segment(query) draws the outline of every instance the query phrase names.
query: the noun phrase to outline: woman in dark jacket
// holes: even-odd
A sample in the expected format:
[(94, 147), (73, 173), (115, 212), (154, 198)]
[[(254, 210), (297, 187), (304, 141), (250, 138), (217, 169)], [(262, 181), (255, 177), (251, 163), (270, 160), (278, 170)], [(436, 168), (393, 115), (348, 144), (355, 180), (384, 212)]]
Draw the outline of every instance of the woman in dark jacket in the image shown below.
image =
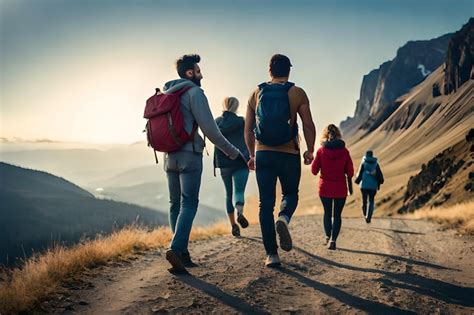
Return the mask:
[[(316, 176), (320, 171), (319, 188), (319, 193), (324, 209), (324, 226), (326, 237), (326, 242), (329, 242), (329, 249), (336, 250), (336, 241), (341, 228), (342, 221), (341, 216), (348, 192), (348, 185), (350, 194), (352, 194), (352, 187), (351, 182), (354, 172), (352, 160), (349, 152), (345, 146), (340, 130), (335, 125), (331, 124), (323, 130), (321, 141), (321, 146), (318, 150), (311, 167), (312, 173)], [(333, 222), (330, 218), (333, 217)]]
[[(232, 228), (232, 235), (237, 237), (240, 236), (240, 230), (235, 220), (234, 209), (237, 209), (237, 222), (244, 228), (248, 227), (248, 222), (243, 213), (245, 198), (244, 194), (249, 174), (249, 171), (244, 159), (238, 159), (232, 160), (216, 147), (214, 153), (214, 168), (220, 168), (221, 176), (225, 186), (226, 194), (226, 209)], [(249, 156), (244, 137), (244, 118), (236, 115), (239, 104), (238, 100), (234, 97), (226, 97), (223, 102), (223, 114), (215, 120), (217, 125), (222, 133), (228, 140), (231, 143), (241, 151), (247, 161)]]
[[(355, 183), (360, 185), (362, 196), (363, 203), (362, 208), (363, 214), (367, 223), (371, 223), (371, 219), (375, 206), (375, 201), (374, 201), (376, 193), (380, 188), (380, 185), (384, 183), (384, 178), (376, 157), (373, 156), (373, 152), (369, 150), (366, 153), (361, 162), (358, 173)], [(369, 201), (367, 204), (367, 199)]]

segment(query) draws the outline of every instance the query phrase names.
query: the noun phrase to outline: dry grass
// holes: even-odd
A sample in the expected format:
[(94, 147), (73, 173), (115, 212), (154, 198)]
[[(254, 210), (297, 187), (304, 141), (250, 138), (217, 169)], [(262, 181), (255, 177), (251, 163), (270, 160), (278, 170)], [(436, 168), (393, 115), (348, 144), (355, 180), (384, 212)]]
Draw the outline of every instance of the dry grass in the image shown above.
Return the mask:
[[(0, 279), (4, 279), (0, 284), (0, 314), (16, 313), (30, 309), (56, 292), (62, 283), (81, 273), (85, 269), (104, 264), (110, 261), (124, 259), (138, 251), (149, 250), (167, 246), (171, 239), (171, 231), (167, 228), (162, 227), (151, 231), (136, 226), (132, 226), (113, 233), (111, 235), (82, 243), (70, 248), (66, 248), (62, 246), (57, 246), (40, 255), (28, 259), (22, 267), (12, 269), (5, 272)], [(219, 235), (227, 234), (229, 229), (226, 224), (220, 223), (207, 228), (196, 228), (192, 230), (191, 239), (196, 240), (207, 239)]]
[(245, 217), (246, 217), (250, 224), (259, 224), (259, 196), (255, 196), (251, 195), (253, 196), (246, 196), (244, 212)]
[(405, 215), (407, 217), (417, 219), (428, 219), (439, 223), (447, 227), (456, 228), (462, 232), (470, 234), (474, 234), (474, 201), (468, 201), (470, 202), (460, 203), (449, 207), (425, 208), (418, 210), (413, 213)]

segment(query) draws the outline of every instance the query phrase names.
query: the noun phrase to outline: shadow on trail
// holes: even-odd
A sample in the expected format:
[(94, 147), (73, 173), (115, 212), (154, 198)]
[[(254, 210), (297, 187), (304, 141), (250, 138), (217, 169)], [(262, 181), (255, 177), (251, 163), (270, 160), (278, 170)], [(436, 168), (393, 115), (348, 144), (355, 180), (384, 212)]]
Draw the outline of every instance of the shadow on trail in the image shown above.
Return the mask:
[(406, 262), (410, 264), (417, 265), (430, 268), (444, 270), (449, 270), (460, 271), (459, 269), (455, 269), (434, 264), (422, 261), (412, 259), (394, 255), (390, 254), (374, 252), (358, 250), (349, 249), (345, 248), (338, 248), (338, 250), (352, 253), (361, 254), (372, 255), (390, 258), (394, 260), (397, 260)]
[(396, 273), (382, 270), (353, 266), (337, 262), (321, 257), (315, 255), (300, 248), (294, 247), (295, 250), (323, 263), (339, 268), (360, 272), (380, 274), (388, 278), (389, 279), (380, 279), (381, 282), (396, 287), (410, 290), (418, 294), (428, 296), (449, 303), (463, 306), (472, 307), (474, 306), (474, 301), (471, 296), (474, 296), (474, 288), (468, 287), (464, 287), (434, 279), (429, 278), (413, 273)]
[(396, 233), (404, 234), (417, 235), (426, 235), (426, 233), (410, 231), (394, 229), (391, 229), (383, 228), (374, 227), (370, 229), (377, 230), (388, 231)]
[[(338, 268), (359, 272), (379, 274), (385, 277), (378, 280), (383, 284), (402, 289), (410, 290), (418, 294), (428, 296), (447, 303), (470, 307), (474, 307), (474, 288), (461, 286), (435, 279), (428, 278), (414, 273), (398, 273), (382, 270), (370, 268), (363, 268), (333, 261), (313, 254), (299, 247), (293, 247), (294, 250), (322, 263)], [(262, 243), (261, 238), (247, 237), (243, 238), (255, 242)], [(393, 259), (403, 260), (403, 257), (394, 256)], [(344, 250), (350, 252), (353, 250)], [(371, 252), (366, 252), (370, 254)]]
[(329, 285), (315, 281), (287, 268), (281, 267), (283, 268), (274, 269), (278, 271), (294, 278), (301, 283), (336, 299), (345, 304), (363, 311), (376, 314), (414, 314), (416, 313), (406, 310), (400, 309), (396, 307), (390, 306), (377, 302), (364, 299), (350, 294), (344, 291)]
[(231, 295), (223, 291), (215, 285), (208, 283), (192, 275), (188, 274), (176, 274), (177, 279), (190, 286), (216, 299), (222, 303), (232, 308), (238, 312), (245, 314), (270, 314), (267, 312), (265, 312), (249, 304), (245, 301), (237, 297)]

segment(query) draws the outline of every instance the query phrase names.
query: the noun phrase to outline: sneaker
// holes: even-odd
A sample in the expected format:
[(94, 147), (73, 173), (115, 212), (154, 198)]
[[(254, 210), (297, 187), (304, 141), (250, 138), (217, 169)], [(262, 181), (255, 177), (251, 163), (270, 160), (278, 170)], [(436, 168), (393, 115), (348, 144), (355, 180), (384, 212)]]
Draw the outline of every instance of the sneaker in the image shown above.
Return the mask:
[(367, 218), (365, 219), (366, 223), (370, 223), (371, 221), (372, 220)]
[(330, 250), (336, 250), (336, 242), (334, 241), (330, 241), (328, 248)]
[(243, 214), (238, 214), (237, 218), (237, 222), (241, 225), (242, 228), (246, 228), (250, 225), (249, 224), (247, 220), (244, 216)]
[(237, 224), (233, 224), (232, 227), (232, 235), (236, 237), (240, 237), (241, 236), (240, 232), (240, 228), (239, 227)]
[(166, 255), (165, 256), (168, 262), (171, 264), (172, 268), (168, 269), (169, 272), (174, 273), (185, 273), (187, 272), (185, 267), (179, 255), (174, 252), (174, 251), (170, 249), (166, 251)]
[(288, 227), (288, 223), (285, 217), (284, 216), (280, 216), (277, 221), (276, 224), (276, 231), (278, 234), (280, 242), (280, 247), (285, 251), (290, 251), (292, 248), (292, 241), (290, 233)]
[(186, 252), (181, 255), (181, 260), (184, 266), (188, 268), (198, 267), (198, 265), (192, 261), (189, 252)]
[(330, 238), (329, 236), (326, 236), (325, 241), (325, 245), (328, 245)]
[(273, 268), (281, 266), (281, 263), (278, 254), (273, 254), (271, 255), (267, 255), (266, 261), (265, 264), (266, 267)]

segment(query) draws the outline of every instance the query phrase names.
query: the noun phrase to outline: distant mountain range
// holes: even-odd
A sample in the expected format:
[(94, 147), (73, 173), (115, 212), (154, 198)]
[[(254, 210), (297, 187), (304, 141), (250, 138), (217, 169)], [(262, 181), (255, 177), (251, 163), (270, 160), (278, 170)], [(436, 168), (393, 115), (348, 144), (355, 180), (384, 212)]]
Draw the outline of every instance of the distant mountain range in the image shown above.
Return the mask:
[[(154, 163), (153, 153), (147, 151), (146, 144), (141, 145), (125, 145), (104, 150), (91, 148), (61, 148), (59, 145), (55, 148), (28, 149), (2, 152), (1, 159), (4, 162), (20, 166), (43, 170), (66, 178), (83, 187), (87, 187), (89, 183), (107, 178), (129, 169), (148, 164)], [(34, 148), (36, 146), (30, 146), (30, 148)]]
[[(159, 155), (160, 164), (156, 165), (154, 159), (152, 150), (147, 147), (145, 142), (137, 142), (130, 145), (116, 145), (110, 148), (96, 149), (89, 147), (74, 148), (74, 146), (63, 149), (61, 144), (37, 149), (38, 145), (32, 144), (27, 146), (23, 143), (9, 143), (7, 149), (2, 152), (0, 157), (1, 161), (19, 166), (41, 170), (66, 178), (98, 197), (136, 204), (154, 209), (166, 214), (169, 208), (168, 193), (166, 174), (163, 169), (162, 154)], [(226, 219), (225, 204), (225, 192), (223, 183), (217, 170), (217, 177), (213, 176), (212, 153), (211, 156), (204, 155), (203, 160), (204, 168), (200, 196), (200, 204), (195, 223), (202, 226), (210, 224), (218, 220)], [(247, 193), (257, 195), (255, 180), (249, 180)]]
[(0, 162), (0, 216), (0, 263), (13, 263), (16, 257), (28, 257), (34, 252), (40, 251), (56, 243), (72, 244), (85, 237), (93, 237), (99, 233), (109, 234), (115, 228), (134, 223), (150, 227), (168, 224), (166, 215), (151, 209), (121, 202), (97, 199), (90, 193), (76, 185), (66, 180), (44, 172), (17, 167), (6, 163)]

